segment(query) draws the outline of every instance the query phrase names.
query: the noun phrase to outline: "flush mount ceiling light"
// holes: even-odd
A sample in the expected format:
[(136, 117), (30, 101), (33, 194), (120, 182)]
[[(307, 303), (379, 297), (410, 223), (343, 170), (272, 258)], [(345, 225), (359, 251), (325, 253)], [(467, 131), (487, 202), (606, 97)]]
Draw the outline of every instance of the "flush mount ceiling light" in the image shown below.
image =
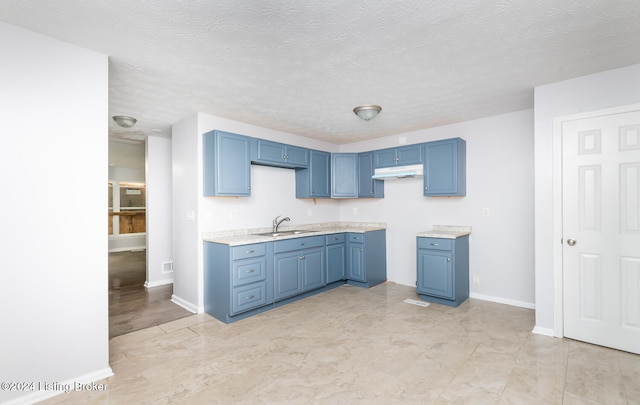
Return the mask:
[(376, 117), (381, 111), (381, 107), (377, 105), (361, 105), (363, 106), (358, 106), (353, 109), (353, 112), (360, 118), (366, 121), (368, 121)]
[(129, 128), (136, 124), (137, 120), (135, 118), (127, 116), (113, 116), (114, 121), (121, 127), (125, 128)]

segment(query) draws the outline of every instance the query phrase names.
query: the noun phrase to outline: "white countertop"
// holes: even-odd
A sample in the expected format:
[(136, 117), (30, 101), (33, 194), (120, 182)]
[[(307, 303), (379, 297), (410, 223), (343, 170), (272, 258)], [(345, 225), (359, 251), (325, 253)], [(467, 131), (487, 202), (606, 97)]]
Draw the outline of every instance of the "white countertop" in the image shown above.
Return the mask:
[(439, 238), (454, 239), (471, 234), (471, 226), (463, 226), (441, 225), (435, 225), (431, 231), (420, 232), (416, 235), (419, 237), (426, 237)]
[(285, 226), (280, 227), (279, 231), (283, 232), (289, 230), (308, 230), (308, 233), (278, 235), (277, 237), (261, 235), (257, 235), (260, 233), (267, 233), (271, 232), (272, 228), (259, 228), (211, 232), (205, 232), (203, 235), (203, 241), (226, 244), (231, 246), (265, 242), (311, 236), (326, 235), (330, 234), (350, 232), (361, 233), (378, 230), (386, 229), (386, 224), (382, 223), (346, 222), (332, 222), (328, 223), (306, 224), (301, 225)]

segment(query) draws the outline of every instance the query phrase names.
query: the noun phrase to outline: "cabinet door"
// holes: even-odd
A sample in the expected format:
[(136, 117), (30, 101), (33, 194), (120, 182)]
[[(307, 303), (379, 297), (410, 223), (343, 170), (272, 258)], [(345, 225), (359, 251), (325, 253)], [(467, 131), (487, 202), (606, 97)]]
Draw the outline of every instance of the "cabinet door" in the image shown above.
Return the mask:
[(406, 165), (410, 165), (419, 164), (423, 163), (422, 150), (423, 149), (422, 144), (415, 144), (413, 145), (409, 145), (397, 148), (397, 156), (396, 165), (402, 166)]
[(261, 139), (257, 139), (257, 160), (259, 161), (275, 163), (285, 163), (285, 145), (283, 144), (265, 140)]
[(329, 245), (326, 248), (327, 276), (327, 284), (346, 279), (345, 270), (346, 251), (344, 242), (339, 244)]
[(390, 148), (386, 149), (378, 150), (373, 152), (374, 156), (374, 167), (376, 168), (391, 167), (396, 165), (396, 161), (397, 157), (396, 152), (396, 148)]
[(212, 131), (204, 135), (204, 196), (250, 196), (250, 137), (219, 131)]
[(345, 153), (343, 154), (332, 154), (332, 166), (331, 170), (332, 176), (332, 189), (331, 198), (356, 198), (358, 194), (357, 163), (357, 154), (349, 153)]
[(363, 244), (359, 243), (348, 243), (348, 265), (349, 273), (347, 278), (355, 281), (366, 282), (366, 277), (364, 265), (364, 251)]
[(318, 248), (304, 251), (301, 259), (303, 276), (303, 291), (308, 291), (326, 286), (326, 276), (324, 258), (324, 248)]
[(299, 263), (301, 255), (299, 251), (285, 253), (274, 255), (274, 299), (278, 300), (302, 293), (302, 281), (300, 267)]
[(330, 154), (326, 152), (314, 151), (310, 151), (310, 163), (309, 167), (310, 183), (311, 188), (309, 197), (330, 197)]
[(464, 140), (457, 138), (447, 140), (424, 143), (425, 153), (424, 176), (424, 196), (452, 195), (466, 195), (466, 148)]
[(285, 152), (285, 160), (287, 164), (297, 167), (309, 167), (309, 150), (305, 148), (290, 145), (286, 145)]
[(371, 179), (374, 173), (373, 154), (372, 152), (366, 152), (358, 154), (358, 198), (384, 198), (384, 181)]
[(447, 251), (423, 249), (419, 249), (417, 258), (418, 276), (418, 280), (417, 291), (421, 294), (429, 295), (449, 299), (454, 299), (453, 276), (452, 253)]

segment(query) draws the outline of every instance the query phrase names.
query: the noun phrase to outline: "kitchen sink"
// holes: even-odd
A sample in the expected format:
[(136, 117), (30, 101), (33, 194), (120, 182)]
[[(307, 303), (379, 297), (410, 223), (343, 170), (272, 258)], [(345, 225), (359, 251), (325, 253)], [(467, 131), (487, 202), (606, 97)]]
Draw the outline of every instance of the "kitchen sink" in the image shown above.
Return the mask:
[(258, 233), (255, 235), (266, 236), (275, 237), (279, 236), (294, 235), (310, 233), (318, 232), (319, 231), (309, 230), (286, 230), (284, 231), (272, 232), (262, 233)]

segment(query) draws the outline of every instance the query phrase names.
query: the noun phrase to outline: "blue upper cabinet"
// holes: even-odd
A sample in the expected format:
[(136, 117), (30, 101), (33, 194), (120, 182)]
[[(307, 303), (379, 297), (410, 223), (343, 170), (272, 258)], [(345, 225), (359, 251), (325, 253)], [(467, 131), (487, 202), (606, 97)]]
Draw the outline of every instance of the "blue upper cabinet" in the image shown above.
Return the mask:
[(296, 198), (331, 198), (330, 182), (331, 178), (331, 157), (330, 153), (316, 150), (309, 150), (309, 154), (310, 160), (308, 168), (296, 168)]
[(357, 172), (358, 162), (358, 154), (354, 153), (337, 153), (335, 154), (331, 154), (332, 163), (331, 168), (331, 198), (358, 198), (358, 176)]
[(398, 166), (413, 165), (423, 163), (423, 151), (422, 144), (414, 144), (405, 146), (385, 149), (374, 151), (374, 168), (378, 168)]
[(381, 180), (377, 180), (371, 179), (374, 173), (373, 152), (364, 152), (358, 154), (358, 198), (384, 198), (384, 182)]
[(204, 183), (203, 187), (205, 196), (250, 196), (251, 192), (250, 165), (250, 138), (246, 136), (215, 130), (203, 135)]
[(252, 139), (251, 158), (252, 162), (258, 164), (280, 167), (292, 168), (303, 167), (308, 167), (309, 163), (309, 150), (305, 148), (255, 138)]
[(466, 142), (460, 138), (455, 138), (438, 141), (430, 142), (424, 144), (425, 155), (424, 172), (424, 196), (462, 196), (466, 195)]

